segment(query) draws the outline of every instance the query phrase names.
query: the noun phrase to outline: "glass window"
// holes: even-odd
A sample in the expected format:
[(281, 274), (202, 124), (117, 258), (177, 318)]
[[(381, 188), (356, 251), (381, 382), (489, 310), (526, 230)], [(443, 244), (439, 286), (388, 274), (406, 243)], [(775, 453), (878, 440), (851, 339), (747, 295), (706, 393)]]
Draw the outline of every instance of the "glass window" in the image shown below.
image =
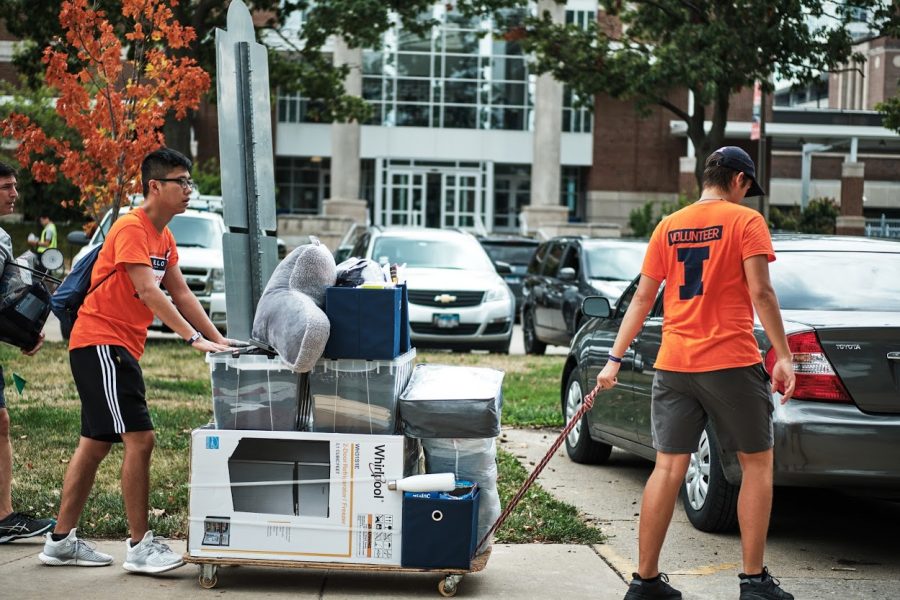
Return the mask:
[(402, 30), (398, 36), (397, 46), (400, 51), (407, 51), (432, 52), (432, 41), (430, 33), (422, 36), (406, 30)]
[(397, 74), (401, 76), (424, 77), (431, 77), (431, 54), (421, 54), (399, 53), (397, 57)]
[(530, 274), (535, 274), (540, 273), (544, 258), (550, 245), (548, 242), (539, 246), (529, 264), (527, 272)]
[(542, 265), (541, 274), (547, 276), (555, 276), (557, 272), (563, 253), (566, 247), (566, 242), (554, 242), (551, 246), (546, 255), (544, 256)]
[(472, 56), (447, 56), (445, 65), (444, 76), (449, 79), (478, 79), (478, 57)]
[(596, 246), (585, 244), (587, 272), (588, 278), (605, 281), (630, 281), (640, 273), (645, 251), (644, 245), (636, 243), (626, 245), (610, 247)]
[(525, 110), (520, 108), (496, 107), (491, 109), (491, 129), (521, 130), (525, 129)]
[(520, 106), (524, 105), (526, 97), (526, 85), (515, 83), (495, 83), (490, 86), (490, 103), (502, 105), (516, 105)]
[(397, 100), (411, 102), (428, 102), (430, 98), (430, 80), (397, 79)]
[(492, 78), (496, 80), (526, 81), (527, 73), (524, 60), (519, 58), (497, 57), (492, 59)]
[(445, 80), (444, 85), (444, 102), (458, 104), (473, 104), (477, 103), (477, 95), (478, 85), (474, 82), (460, 82)]
[(637, 289), (638, 279), (636, 278), (622, 294), (616, 303), (614, 314), (614, 318), (621, 319), (624, 315)]
[(444, 113), (443, 126), (449, 128), (476, 128), (476, 123), (477, 107), (444, 106)]
[(382, 78), (367, 77), (363, 77), (362, 93), (362, 97), (367, 100), (381, 100), (383, 96), (382, 83)]
[(501, 36), (494, 36), (492, 46), (492, 53), (495, 55), (502, 55), (519, 56), (523, 55), (523, 51), (521, 43), (518, 41), (507, 41)]
[(480, 37), (478, 33), (474, 31), (458, 30), (448, 30), (443, 33), (444, 52), (448, 53), (465, 54), (478, 54)]
[(426, 105), (420, 105), (402, 104), (398, 103), (396, 107), (396, 124), (399, 126), (418, 126), (427, 127), (429, 123), (430, 107)]
[[(812, 310), (894, 312), (900, 311), (900, 254), (891, 253), (835, 252), (804, 252), (778, 251), (778, 260), (769, 265), (771, 276), (782, 310)], [(822, 276), (823, 272), (827, 273), (827, 277)]]
[(493, 264), (479, 243), (473, 239), (465, 238), (458, 240), (443, 239), (439, 240), (427, 239), (412, 239), (389, 236), (381, 236), (374, 241), (372, 259), (380, 261), (383, 256), (391, 263), (405, 264), (411, 268), (420, 267), (491, 271), (495, 271)]
[(363, 51), (362, 73), (365, 75), (379, 75), (383, 73), (383, 65), (384, 53), (379, 51)]
[(176, 240), (176, 246), (184, 248), (199, 248), (222, 249), (222, 231), (209, 219), (193, 217), (182, 215), (177, 215), (169, 222), (168, 226)]

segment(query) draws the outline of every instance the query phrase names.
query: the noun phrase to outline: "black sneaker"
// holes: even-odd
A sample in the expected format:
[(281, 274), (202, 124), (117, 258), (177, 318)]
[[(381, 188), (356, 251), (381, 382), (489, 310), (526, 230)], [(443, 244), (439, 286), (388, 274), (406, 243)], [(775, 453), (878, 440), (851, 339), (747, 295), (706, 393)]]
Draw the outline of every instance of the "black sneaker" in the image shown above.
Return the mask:
[(655, 577), (650, 579), (642, 579), (637, 573), (633, 573), (633, 578), (626, 594), (624, 600), (682, 600), (682, 593), (668, 584), (669, 579), (667, 574), (661, 573)]
[(14, 512), (0, 522), (0, 545), (14, 540), (38, 536), (52, 529), (56, 523), (55, 519), (37, 519), (30, 515), (24, 513)]
[(740, 579), (740, 596), (739, 600), (794, 600), (794, 596), (780, 588), (780, 581), (772, 577), (767, 568), (765, 566), (761, 575), (755, 576), (748, 576), (743, 573), (739, 575)]

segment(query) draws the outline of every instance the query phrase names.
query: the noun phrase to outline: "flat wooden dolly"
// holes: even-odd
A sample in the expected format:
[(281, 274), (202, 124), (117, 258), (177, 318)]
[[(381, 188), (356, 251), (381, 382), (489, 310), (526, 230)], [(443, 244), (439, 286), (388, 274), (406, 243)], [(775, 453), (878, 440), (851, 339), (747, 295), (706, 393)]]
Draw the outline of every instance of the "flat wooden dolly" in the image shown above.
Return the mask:
[(460, 582), (465, 574), (480, 572), (486, 568), (491, 552), (491, 548), (474, 558), (469, 569), (443, 568), (421, 568), (390, 565), (298, 561), (196, 557), (184, 554), (185, 562), (199, 565), (200, 569), (198, 580), (201, 587), (208, 589), (216, 588), (218, 566), (246, 566), (302, 569), (315, 570), (371, 572), (438, 573), (444, 576), (438, 583), (438, 592), (445, 597), (452, 597), (456, 595)]

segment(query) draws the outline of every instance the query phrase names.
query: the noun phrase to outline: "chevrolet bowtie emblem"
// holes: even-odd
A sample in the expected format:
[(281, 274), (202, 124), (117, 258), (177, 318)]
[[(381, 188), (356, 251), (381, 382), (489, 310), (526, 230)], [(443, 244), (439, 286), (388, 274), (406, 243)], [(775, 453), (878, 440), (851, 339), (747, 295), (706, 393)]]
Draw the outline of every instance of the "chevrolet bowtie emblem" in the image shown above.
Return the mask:
[(440, 303), (447, 304), (457, 301), (457, 297), (456, 296), (444, 293), (445, 294), (436, 295), (433, 300)]

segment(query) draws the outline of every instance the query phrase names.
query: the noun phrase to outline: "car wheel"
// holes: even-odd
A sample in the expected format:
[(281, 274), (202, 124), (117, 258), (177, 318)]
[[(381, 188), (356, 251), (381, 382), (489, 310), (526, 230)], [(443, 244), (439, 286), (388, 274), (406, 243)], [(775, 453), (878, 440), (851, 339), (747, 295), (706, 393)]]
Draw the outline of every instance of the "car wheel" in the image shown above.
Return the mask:
[(526, 354), (537, 355), (543, 355), (546, 350), (546, 344), (537, 339), (534, 326), (533, 314), (526, 309), (523, 309), (522, 318), (522, 328), (524, 349)]
[(682, 491), (683, 505), (689, 520), (696, 529), (707, 532), (720, 532), (733, 530), (737, 524), (737, 507), (739, 487), (731, 484), (726, 480), (719, 457), (718, 442), (712, 429), (708, 426), (702, 434), (698, 450), (691, 455), (690, 462)]
[[(588, 464), (600, 464), (606, 462), (611, 454), (612, 446), (592, 439), (590, 435), (587, 415), (585, 414), (566, 437), (565, 444), (567, 453), (570, 459), (577, 463)], [(564, 421), (567, 425), (580, 409), (583, 403), (584, 393), (581, 385), (579, 371), (577, 367), (570, 372), (562, 406)]]

